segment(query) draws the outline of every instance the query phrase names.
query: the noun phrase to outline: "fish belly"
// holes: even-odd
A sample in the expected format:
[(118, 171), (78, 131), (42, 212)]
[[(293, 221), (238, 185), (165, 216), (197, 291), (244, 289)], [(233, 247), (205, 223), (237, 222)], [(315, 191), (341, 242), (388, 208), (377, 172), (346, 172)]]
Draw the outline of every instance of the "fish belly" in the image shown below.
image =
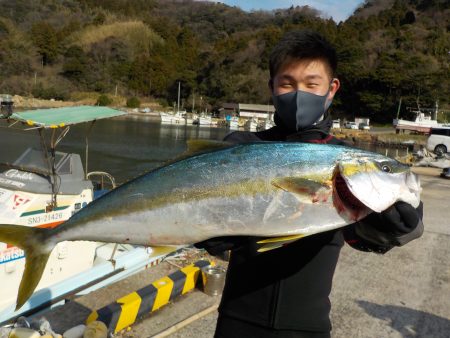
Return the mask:
[(272, 237), (299, 234), (308, 235), (333, 229), (344, 226), (348, 223), (338, 214), (330, 201), (314, 203), (302, 203), (296, 196), (288, 192), (280, 191), (273, 194), (261, 194), (253, 196), (223, 197), (218, 197), (201, 200), (194, 203), (190, 202), (181, 202), (150, 210), (144, 210), (89, 223), (76, 234), (71, 234), (72, 239), (79, 239), (147, 245), (168, 245), (191, 244), (214, 237), (247, 235)]

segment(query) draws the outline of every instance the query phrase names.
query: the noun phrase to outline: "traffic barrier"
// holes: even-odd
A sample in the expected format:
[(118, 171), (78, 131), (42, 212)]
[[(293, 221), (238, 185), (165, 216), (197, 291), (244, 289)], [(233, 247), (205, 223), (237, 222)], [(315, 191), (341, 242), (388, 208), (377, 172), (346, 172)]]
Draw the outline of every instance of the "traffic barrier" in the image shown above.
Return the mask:
[(103, 322), (108, 327), (108, 331), (115, 333), (131, 325), (138, 319), (164, 306), (177, 297), (190, 291), (195, 288), (198, 280), (201, 276), (201, 268), (210, 265), (214, 265), (210, 261), (204, 260), (200, 260), (173, 273), (157, 280), (149, 285), (118, 299), (114, 302), (102, 308), (92, 312), (88, 317), (86, 321), (87, 324), (95, 320)]

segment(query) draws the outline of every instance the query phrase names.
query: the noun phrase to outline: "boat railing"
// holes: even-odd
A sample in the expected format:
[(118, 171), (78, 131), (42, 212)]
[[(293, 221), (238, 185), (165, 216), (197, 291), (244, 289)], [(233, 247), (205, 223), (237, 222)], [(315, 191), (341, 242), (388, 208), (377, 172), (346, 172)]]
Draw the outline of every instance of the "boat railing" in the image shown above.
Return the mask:
[(98, 171), (92, 171), (94, 172), (89, 172), (86, 177), (92, 181), (91, 177), (95, 177), (96, 176), (100, 177), (100, 182), (97, 182), (100, 184), (100, 188), (101, 190), (105, 189), (105, 179), (109, 180), (112, 189), (115, 189), (116, 187), (116, 183), (114, 177), (110, 174), (106, 172)]

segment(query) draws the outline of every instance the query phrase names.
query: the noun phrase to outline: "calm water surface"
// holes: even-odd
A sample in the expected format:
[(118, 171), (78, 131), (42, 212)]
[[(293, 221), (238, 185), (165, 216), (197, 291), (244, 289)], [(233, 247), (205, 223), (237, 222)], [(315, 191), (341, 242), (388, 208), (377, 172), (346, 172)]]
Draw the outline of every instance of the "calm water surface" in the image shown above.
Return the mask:
[[(175, 157), (186, 150), (186, 139), (204, 139), (221, 140), (229, 131), (225, 128), (221, 128), (163, 124), (154, 119), (126, 117), (120, 118), (100, 120), (95, 123), (89, 137), (89, 164), (88, 171), (106, 171), (113, 175), (118, 183), (126, 181), (152, 169)], [(30, 146), (40, 149), (39, 137), (37, 130), (11, 130), (4, 121), (0, 121), (0, 162), (12, 162)], [(77, 153), (81, 155), (84, 165), (85, 136), (90, 124), (81, 124), (71, 127), (69, 132), (57, 148), (58, 151)]]
[[(105, 171), (113, 175), (119, 184), (161, 165), (167, 161), (173, 159), (186, 150), (186, 139), (202, 139), (221, 140), (230, 131), (225, 128), (163, 124), (153, 118), (127, 116), (129, 117), (100, 120), (95, 123), (89, 137), (89, 164), (88, 171)], [(5, 121), (0, 121), (0, 162), (12, 162), (30, 146), (40, 149), (38, 133), (35, 129), (26, 131), (8, 128)], [(85, 143), (85, 136), (91, 123), (71, 126), (70, 131), (56, 149), (61, 151), (80, 154), (84, 165)], [(368, 144), (358, 144), (359, 147), (384, 154), (387, 149)], [(394, 157), (399, 151), (390, 149), (388, 155)], [(46, 131), (48, 137), (52, 131)], [(401, 149), (400, 156), (405, 152)]]

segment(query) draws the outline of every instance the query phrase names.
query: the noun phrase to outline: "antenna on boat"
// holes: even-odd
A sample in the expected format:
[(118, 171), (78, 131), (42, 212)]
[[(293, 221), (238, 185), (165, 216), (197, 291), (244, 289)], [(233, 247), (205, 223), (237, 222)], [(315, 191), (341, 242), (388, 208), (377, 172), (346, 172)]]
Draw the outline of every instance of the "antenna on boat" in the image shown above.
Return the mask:
[(402, 101), (402, 97), (400, 97), (398, 108), (397, 113), (397, 119), (399, 119), (399, 115), (401, 107)]
[(180, 112), (180, 80), (178, 83), (178, 93), (177, 108), (177, 112)]
[(420, 105), (419, 101), (420, 97), (420, 86), (419, 84), (418, 92), (416, 100), (417, 108), (420, 113), (421, 108), (420, 110)]

